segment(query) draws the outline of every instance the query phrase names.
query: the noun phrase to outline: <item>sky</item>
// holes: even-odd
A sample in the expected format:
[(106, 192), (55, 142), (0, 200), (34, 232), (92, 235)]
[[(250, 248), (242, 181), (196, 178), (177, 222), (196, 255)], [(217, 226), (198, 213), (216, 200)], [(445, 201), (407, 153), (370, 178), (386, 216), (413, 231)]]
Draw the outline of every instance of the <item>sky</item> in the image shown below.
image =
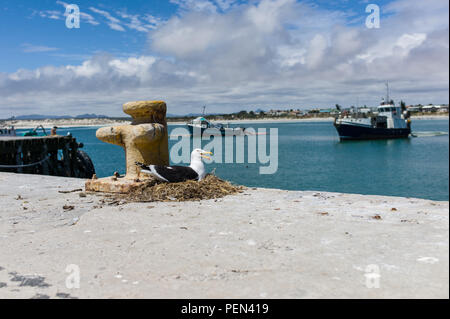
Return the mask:
[[(408, 104), (449, 103), (449, 9), (447, 0), (412, 1), (408, 0), (359, 1), (315, 0), (246, 0), (110, 0), (106, 1), (70, 0), (63, 1), (45, 0), (1, 0), (0, 5), (0, 118), (29, 114), (74, 115), (89, 113), (122, 116), (122, 104), (129, 101), (142, 100), (165, 100), (170, 114), (200, 113), (204, 104), (209, 113), (226, 113), (248, 110), (280, 108), (298, 108), (303, 109), (358, 105), (377, 106), (385, 93), (385, 82), (389, 81), (391, 97), (397, 102), (403, 100)], [(74, 3), (80, 8), (80, 28), (66, 27), (66, 7)], [(365, 10), (370, 3), (380, 7), (379, 28), (368, 28), (366, 22), (370, 13)]]

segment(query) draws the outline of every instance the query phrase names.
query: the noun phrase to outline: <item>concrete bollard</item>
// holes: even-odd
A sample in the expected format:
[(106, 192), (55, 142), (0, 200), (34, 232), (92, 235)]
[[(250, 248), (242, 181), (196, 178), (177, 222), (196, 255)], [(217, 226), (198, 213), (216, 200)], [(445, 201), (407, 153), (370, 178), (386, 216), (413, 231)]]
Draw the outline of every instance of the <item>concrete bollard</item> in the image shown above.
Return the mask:
[(99, 128), (96, 133), (97, 138), (105, 142), (121, 146), (124, 150), (126, 155), (126, 175), (122, 178), (113, 178), (91, 179), (86, 182), (86, 191), (91, 191), (114, 192), (125, 193), (138, 186), (141, 180), (150, 178), (148, 174), (139, 175), (139, 170), (135, 162), (141, 162), (146, 164), (169, 165), (168, 134), (166, 119), (166, 103), (162, 101), (136, 101), (123, 104), (123, 111), (131, 116), (133, 120), (132, 124)]

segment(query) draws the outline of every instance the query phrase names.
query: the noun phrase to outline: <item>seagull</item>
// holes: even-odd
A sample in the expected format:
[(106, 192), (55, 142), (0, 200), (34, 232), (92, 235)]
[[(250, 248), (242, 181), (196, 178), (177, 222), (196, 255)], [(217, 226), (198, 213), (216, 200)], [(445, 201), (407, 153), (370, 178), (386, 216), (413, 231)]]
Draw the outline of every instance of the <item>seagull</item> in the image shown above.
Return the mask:
[(202, 158), (210, 159), (211, 158), (205, 154), (213, 155), (211, 154), (213, 153), (205, 151), (201, 149), (194, 149), (191, 154), (191, 161), (190, 166), (172, 166), (150, 165), (146, 165), (139, 162), (134, 163), (141, 168), (141, 172), (149, 174), (161, 181), (168, 182), (180, 182), (188, 180), (202, 180), (206, 175), (206, 173)]

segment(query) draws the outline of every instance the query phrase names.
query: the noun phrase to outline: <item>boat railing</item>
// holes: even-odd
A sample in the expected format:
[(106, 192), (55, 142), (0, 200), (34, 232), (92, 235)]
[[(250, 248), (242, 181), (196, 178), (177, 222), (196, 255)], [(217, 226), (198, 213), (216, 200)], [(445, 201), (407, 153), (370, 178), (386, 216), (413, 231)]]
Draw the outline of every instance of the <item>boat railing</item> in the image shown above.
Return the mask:
[(345, 112), (341, 114), (337, 117), (344, 118), (351, 118), (355, 119), (370, 118), (371, 118), (377, 115), (371, 112)]

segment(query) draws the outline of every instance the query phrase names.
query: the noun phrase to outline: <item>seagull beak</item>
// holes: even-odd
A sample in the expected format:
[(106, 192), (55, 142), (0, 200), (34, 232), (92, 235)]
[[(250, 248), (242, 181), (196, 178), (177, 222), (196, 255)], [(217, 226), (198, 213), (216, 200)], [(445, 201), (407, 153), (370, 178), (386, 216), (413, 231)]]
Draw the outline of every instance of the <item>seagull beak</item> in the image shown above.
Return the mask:
[(213, 154), (212, 152), (202, 152), (201, 155), (201, 157), (205, 158), (209, 160), (212, 159), (208, 156), (204, 154), (214, 155)]

